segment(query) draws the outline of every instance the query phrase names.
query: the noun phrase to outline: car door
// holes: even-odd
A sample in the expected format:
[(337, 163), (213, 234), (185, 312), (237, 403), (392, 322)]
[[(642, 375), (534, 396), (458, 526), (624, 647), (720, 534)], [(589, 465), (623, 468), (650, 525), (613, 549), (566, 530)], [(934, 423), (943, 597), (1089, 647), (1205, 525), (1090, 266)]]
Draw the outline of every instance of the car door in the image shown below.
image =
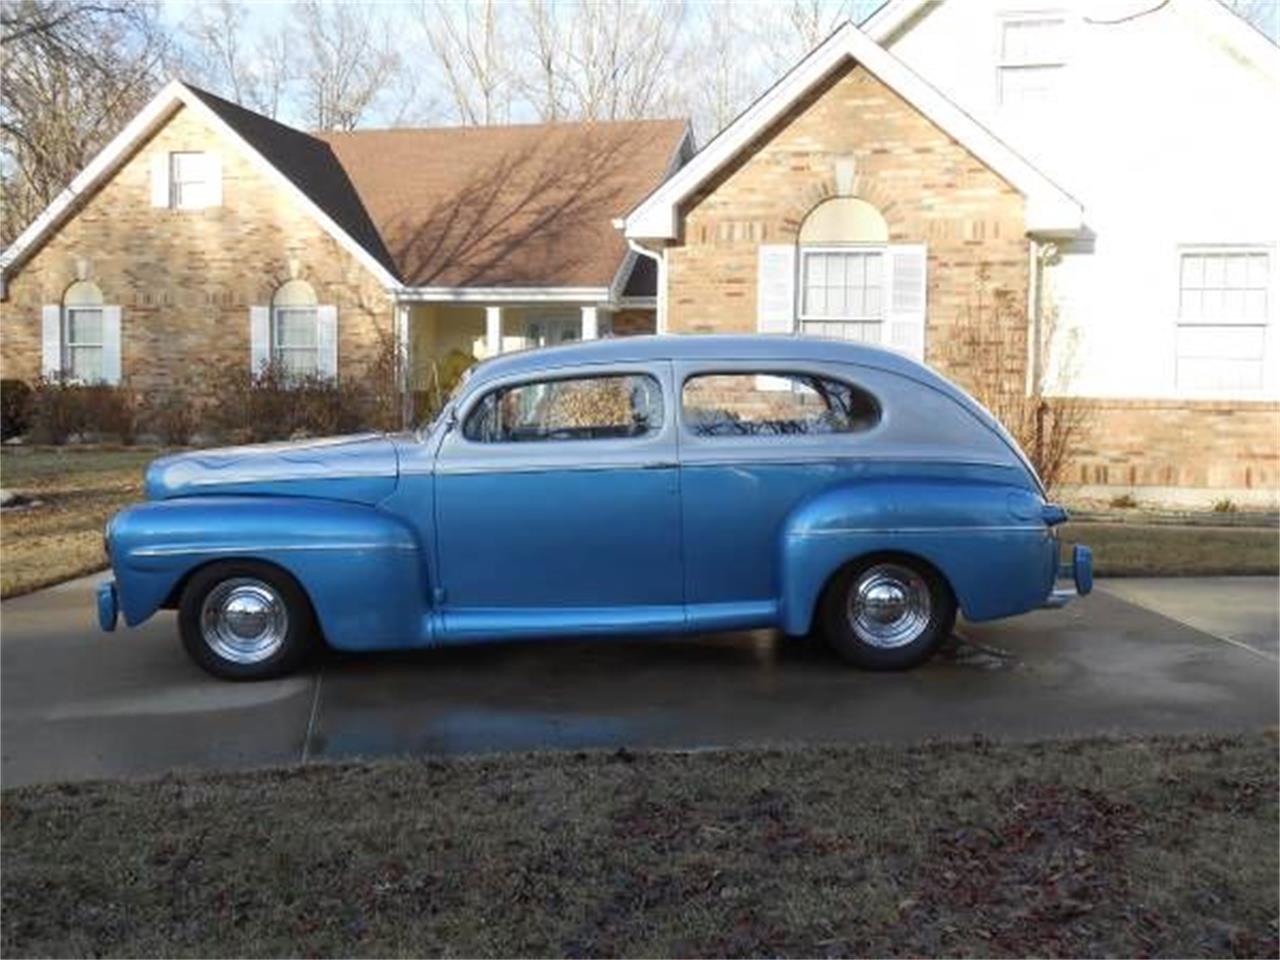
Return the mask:
[(581, 367), (526, 375), (484, 386), (465, 400), (455, 426), (441, 442), (436, 463), (436, 520), (438, 565), (445, 640), (620, 630), (673, 629), (683, 623), (683, 581), (673, 406), (669, 362), (636, 365)]
[(881, 413), (877, 401), (842, 372), (821, 365), (753, 361), (679, 362), (673, 366), (673, 389), (679, 405), (682, 502), (687, 615), (690, 626), (718, 627), (749, 626), (769, 621), (776, 611), (781, 527), (798, 504), (854, 475)]

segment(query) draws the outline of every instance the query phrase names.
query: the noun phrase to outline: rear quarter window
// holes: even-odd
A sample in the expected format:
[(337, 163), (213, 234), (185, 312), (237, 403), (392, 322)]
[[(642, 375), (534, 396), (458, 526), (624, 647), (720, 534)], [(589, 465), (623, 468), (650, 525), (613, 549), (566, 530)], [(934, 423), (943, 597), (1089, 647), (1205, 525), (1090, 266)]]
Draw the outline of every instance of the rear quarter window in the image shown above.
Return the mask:
[(685, 380), (681, 395), (683, 418), (688, 430), (698, 437), (801, 436), (862, 433), (871, 429), (881, 420), (880, 403), (866, 390), (841, 380), (804, 373), (761, 372), (700, 373)]

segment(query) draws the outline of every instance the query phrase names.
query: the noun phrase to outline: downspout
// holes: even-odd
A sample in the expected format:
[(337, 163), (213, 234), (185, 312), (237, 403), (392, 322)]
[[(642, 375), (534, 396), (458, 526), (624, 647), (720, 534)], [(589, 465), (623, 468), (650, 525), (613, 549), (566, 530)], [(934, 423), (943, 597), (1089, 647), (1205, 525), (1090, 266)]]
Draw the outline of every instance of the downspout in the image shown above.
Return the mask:
[(629, 248), (638, 255), (647, 257), (654, 260), (656, 268), (656, 313), (655, 332), (659, 334), (667, 333), (667, 286), (665, 250), (655, 251), (642, 245), (635, 239), (627, 237), (626, 241)]

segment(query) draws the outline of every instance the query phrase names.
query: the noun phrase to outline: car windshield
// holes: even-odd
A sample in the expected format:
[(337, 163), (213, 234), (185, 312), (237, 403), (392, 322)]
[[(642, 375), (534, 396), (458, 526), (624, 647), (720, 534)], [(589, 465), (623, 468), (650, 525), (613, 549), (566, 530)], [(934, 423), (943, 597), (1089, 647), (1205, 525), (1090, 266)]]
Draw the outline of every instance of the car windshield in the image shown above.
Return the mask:
[(419, 438), (423, 438), (431, 434), (442, 421), (442, 418), (449, 414), (472, 374), (474, 367), (470, 367), (463, 371), (439, 409), (433, 417), (423, 422), (417, 431)]

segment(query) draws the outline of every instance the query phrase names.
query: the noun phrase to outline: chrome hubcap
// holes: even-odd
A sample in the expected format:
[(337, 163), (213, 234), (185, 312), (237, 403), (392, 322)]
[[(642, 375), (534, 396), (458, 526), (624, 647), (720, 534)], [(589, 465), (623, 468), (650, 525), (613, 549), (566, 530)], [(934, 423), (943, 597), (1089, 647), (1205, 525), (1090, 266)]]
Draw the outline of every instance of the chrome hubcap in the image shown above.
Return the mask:
[(272, 586), (260, 580), (246, 577), (226, 580), (214, 587), (205, 598), (201, 612), (201, 628), (204, 641), (220, 657), (233, 662), (246, 664), (260, 662), (273, 656), (283, 644), (288, 630), (288, 616), (283, 599)]
[(847, 616), (851, 629), (860, 640), (875, 647), (889, 649), (907, 645), (919, 638), (927, 628), (931, 615), (931, 600), (928, 584), (918, 573), (897, 564), (879, 564), (864, 571), (850, 589), (847, 604)]

